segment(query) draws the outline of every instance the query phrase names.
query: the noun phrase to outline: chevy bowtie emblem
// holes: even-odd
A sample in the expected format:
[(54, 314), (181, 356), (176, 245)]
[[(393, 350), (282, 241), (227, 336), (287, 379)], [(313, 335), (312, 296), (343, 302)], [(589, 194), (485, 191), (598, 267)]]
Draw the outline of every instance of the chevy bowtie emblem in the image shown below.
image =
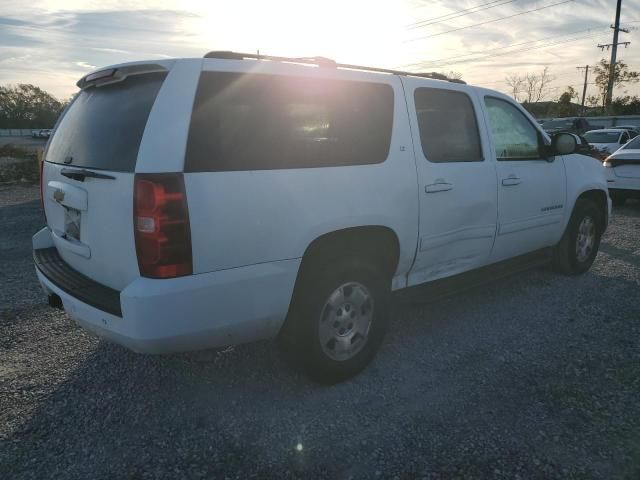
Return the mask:
[(65, 195), (64, 191), (60, 190), (55, 190), (53, 194), (54, 201), (61, 202), (64, 200), (65, 196)]

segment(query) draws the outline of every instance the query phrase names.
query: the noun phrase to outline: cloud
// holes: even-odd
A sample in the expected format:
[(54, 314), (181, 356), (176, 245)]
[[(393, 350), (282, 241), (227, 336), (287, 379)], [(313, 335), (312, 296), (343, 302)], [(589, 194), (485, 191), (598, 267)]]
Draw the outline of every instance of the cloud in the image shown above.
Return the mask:
[(97, 68), (97, 66), (89, 64), (83, 61), (78, 61), (74, 64), (84, 69), (87, 69), (92, 70)]
[[(157, 58), (201, 56), (211, 49), (259, 50), (275, 54), (318, 54), (324, 49), (341, 61), (399, 68), (411, 63), (430, 61), (428, 71), (460, 71), (465, 79), (478, 84), (503, 89), (506, 74), (540, 70), (546, 65), (557, 78), (553, 86), (580, 82), (583, 74), (574, 67), (587, 64), (593, 65), (608, 54), (596, 48), (597, 43), (610, 43), (615, 4), (610, 0), (578, 0), (551, 8), (485, 24), (478, 24), (561, 1), (557, 0), (521, 0), (418, 28), (408, 29), (408, 25), (482, 4), (477, 0), (444, 1), (388, 0), (388, 4), (351, 0), (341, 3), (337, 0), (326, 0), (322, 7), (330, 13), (321, 24), (308, 7), (295, 0), (274, 0), (267, 5), (247, 0), (197, 2), (190, 0), (148, 0), (144, 9), (134, 0), (33, 0), (27, 4), (22, 0), (3, 0), (0, 4), (0, 84), (24, 82), (37, 84), (63, 98), (75, 90), (75, 81), (90, 69), (123, 62)], [(631, 48), (619, 50), (619, 55), (633, 70), (640, 70), (640, 29), (621, 35), (621, 41), (633, 41)], [(624, 0), (621, 23), (630, 27), (640, 27), (640, 0)], [(372, 20), (376, 9), (391, 13), (382, 17), (382, 22)], [(420, 40), (414, 40), (461, 27), (468, 28)], [(303, 51), (310, 44), (321, 51)], [(350, 11), (353, 18), (342, 18)], [(350, 48), (341, 49), (342, 42)], [(638, 86), (630, 88), (637, 94)]]

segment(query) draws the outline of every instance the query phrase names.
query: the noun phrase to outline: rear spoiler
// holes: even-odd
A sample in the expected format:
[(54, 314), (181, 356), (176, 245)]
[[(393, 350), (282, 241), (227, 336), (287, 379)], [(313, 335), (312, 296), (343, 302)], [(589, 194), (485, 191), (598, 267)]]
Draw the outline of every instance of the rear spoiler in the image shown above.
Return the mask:
[(148, 73), (167, 72), (168, 68), (158, 64), (138, 64), (114, 68), (110, 68), (91, 73), (81, 78), (76, 84), (81, 90), (92, 86), (101, 86), (121, 82), (129, 76)]

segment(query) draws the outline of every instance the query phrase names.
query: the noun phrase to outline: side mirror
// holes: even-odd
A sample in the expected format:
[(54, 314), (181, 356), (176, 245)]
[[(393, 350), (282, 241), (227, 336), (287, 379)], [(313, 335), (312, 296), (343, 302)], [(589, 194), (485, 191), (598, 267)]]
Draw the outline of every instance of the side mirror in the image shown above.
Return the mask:
[(571, 154), (576, 152), (577, 146), (576, 136), (566, 133), (559, 133), (554, 135), (552, 139), (552, 144), (553, 150), (555, 154), (562, 155), (566, 155)]

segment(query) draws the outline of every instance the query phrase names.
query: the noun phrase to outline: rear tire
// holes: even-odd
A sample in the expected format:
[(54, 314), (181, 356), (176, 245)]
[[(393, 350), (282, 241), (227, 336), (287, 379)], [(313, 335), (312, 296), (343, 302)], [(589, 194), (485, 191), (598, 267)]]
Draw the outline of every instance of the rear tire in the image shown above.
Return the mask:
[(589, 270), (597, 254), (602, 233), (601, 228), (601, 213), (593, 201), (586, 199), (578, 199), (566, 230), (560, 242), (555, 246), (553, 257), (553, 265), (555, 270), (561, 273), (569, 275), (576, 275), (584, 273)]
[(370, 363), (381, 344), (386, 330), (390, 288), (390, 280), (376, 268), (363, 261), (334, 262), (324, 265), (315, 261), (313, 267), (307, 267), (299, 280), (288, 317), (281, 333), (281, 344), (293, 360), (302, 364), (312, 379), (325, 384), (334, 384), (355, 376)]

